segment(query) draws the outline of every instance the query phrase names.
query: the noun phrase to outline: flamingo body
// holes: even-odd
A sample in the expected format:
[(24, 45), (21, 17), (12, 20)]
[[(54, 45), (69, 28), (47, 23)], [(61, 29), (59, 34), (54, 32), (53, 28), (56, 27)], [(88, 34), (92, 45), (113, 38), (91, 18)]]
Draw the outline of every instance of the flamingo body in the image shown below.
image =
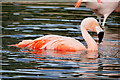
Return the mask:
[(40, 38), (38, 38), (34, 40), (24, 40), (18, 44), (13, 45), (21, 48), (26, 48), (34, 50), (45, 49), (62, 50), (60, 51), (75, 51), (82, 50), (86, 50), (85, 46), (77, 40), (76, 40), (73, 38), (61, 36), (55, 35), (46, 35), (48, 36), (44, 36)]

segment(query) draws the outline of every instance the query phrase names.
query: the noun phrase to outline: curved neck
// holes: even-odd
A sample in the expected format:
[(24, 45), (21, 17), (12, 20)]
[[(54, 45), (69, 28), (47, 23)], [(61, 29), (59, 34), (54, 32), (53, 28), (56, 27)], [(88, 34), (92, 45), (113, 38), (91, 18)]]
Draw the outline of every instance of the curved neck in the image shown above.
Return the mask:
[(85, 26), (81, 26), (81, 29), (82, 35), (86, 42), (88, 46), (88, 50), (98, 50), (98, 48), (97, 44), (93, 38), (92, 38), (84, 27)]

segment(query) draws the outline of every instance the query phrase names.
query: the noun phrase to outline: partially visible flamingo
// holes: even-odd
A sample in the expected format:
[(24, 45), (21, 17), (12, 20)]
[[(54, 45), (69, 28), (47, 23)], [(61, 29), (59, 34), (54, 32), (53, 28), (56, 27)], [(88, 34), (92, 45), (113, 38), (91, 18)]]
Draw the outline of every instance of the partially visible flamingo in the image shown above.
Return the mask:
[(113, 11), (115, 12), (120, 12), (120, 1), (118, 7)]
[(55, 35), (49, 35), (35, 39), (36, 40), (24, 40), (21, 42), (17, 44), (13, 45), (8, 45), (11, 46), (15, 46), (21, 48), (25, 48), (34, 50), (47, 49), (57, 50), (66, 51), (75, 51), (86, 50), (97, 51), (98, 49), (97, 43), (95, 41), (89, 34), (87, 31), (87, 30), (95, 32), (97, 32), (99, 39), (99, 43), (101, 43), (104, 33), (100, 26), (99, 25), (96, 19), (92, 18), (85, 18), (81, 23), (81, 29), (82, 35), (86, 42), (88, 46), (88, 49), (81, 43), (77, 40), (76, 40), (73, 38), (61, 36)]
[(104, 16), (104, 18), (102, 26), (104, 26), (107, 18), (114, 10), (117, 12), (118, 12), (118, 9), (120, 12), (119, 8), (120, 10), (120, 0), (115, 0), (117, 1), (112, 0), (114, 1), (110, 0), (112, 1), (110, 3), (109, 0), (96, 0), (98, 1), (94, 0), (78, 0), (78, 1), (75, 6), (75, 8), (79, 7), (81, 4), (81, 2), (85, 2), (85, 6), (92, 10), (97, 16), (99, 18), (99, 22), (101, 25), (101, 17)]

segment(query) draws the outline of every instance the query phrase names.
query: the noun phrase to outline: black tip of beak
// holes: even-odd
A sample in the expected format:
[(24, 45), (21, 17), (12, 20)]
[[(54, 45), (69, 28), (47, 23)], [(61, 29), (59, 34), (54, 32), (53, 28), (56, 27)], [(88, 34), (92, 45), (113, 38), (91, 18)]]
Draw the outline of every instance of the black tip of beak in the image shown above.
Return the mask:
[(99, 41), (99, 45), (101, 43), (104, 35), (104, 34), (103, 30), (101, 33), (100, 31), (98, 35)]

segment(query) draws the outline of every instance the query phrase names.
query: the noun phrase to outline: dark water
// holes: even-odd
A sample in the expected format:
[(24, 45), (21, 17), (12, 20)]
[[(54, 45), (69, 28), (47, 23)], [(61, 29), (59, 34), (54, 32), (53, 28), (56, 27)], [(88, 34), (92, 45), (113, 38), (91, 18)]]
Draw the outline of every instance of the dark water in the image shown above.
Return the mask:
[[(14, 80), (12, 79), (20, 80), (24, 79), (25, 80), (34, 80), (38, 79), (41, 80), (54, 80), (58, 79), (63, 80), (69, 80), (74, 79), (72, 80), (88, 79), (92, 80), (93, 79), (97, 80), (98, 79), (105, 79), (118, 80), (120, 77), (120, 53), (119, 55), (120, 46), (119, 41), (120, 43), (119, 36), (120, 30), (119, 28), (120, 24), (120, 20), (119, 16), (120, 16), (118, 13), (112, 13), (108, 19), (107, 20), (105, 32), (105, 36), (102, 44), (99, 45), (99, 51), (97, 52), (89, 52), (85, 51), (77, 52), (63, 52), (61, 51), (43, 50), (35, 52), (32, 52), (28, 50), (24, 50), (19, 48), (7, 46), (11, 44), (15, 44), (23, 40), (31, 39), (35, 39), (42, 36), (49, 34), (53, 34), (58, 35), (67, 36), (75, 38), (80, 41), (85, 45), (87, 45), (86, 44), (82, 37), (81, 33), (79, 29), (79, 26), (82, 20), (83, 19), (87, 17), (96, 17), (91, 11), (83, 6), (78, 7), (80, 8), (74, 9), (74, 4), (76, 3), (42, 3), (36, 2), (20, 3), (12, 3), (8, 2), (10, 3), (2, 3), (2, 37), (2, 71), (1, 69), (3, 79), (9, 79)], [(90, 32), (90, 33), (97, 42), (97, 38), (98, 40), (96, 33)]]

